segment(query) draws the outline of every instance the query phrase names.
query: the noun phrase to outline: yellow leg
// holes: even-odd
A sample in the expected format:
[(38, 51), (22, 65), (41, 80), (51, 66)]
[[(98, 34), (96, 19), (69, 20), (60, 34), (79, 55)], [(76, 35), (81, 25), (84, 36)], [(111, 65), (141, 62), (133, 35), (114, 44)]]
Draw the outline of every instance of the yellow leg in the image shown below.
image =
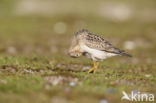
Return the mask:
[(92, 70), (93, 72), (96, 66), (95, 61), (93, 59), (93, 64), (94, 64), (93, 68), (88, 71), (88, 73), (92, 72)]
[(94, 70), (94, 74), (95, 73), (99, 64), (99, 62), (97, 62), (97, 64)]

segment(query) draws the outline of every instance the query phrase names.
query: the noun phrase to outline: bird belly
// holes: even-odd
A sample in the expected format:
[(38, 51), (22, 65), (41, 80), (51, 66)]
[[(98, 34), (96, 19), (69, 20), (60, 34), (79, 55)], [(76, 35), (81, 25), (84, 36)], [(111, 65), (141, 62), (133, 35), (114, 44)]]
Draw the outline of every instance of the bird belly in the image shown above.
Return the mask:
[(89, 59), (96, 61), (102, 61), (102, 60), (107, 58), (107, 56), (106, 56), (104, 51), (96, 50), (95, 49), (94, 53), (90, 52), (84, 52), (83, 55)]
[(87, 47), (88, 46), (84, 46), (81, 48), (84, 52), (84, 54), (83, 55), (90, 59), (97, 61), (101, 61), (110, 57), (116, 56), (118, 54), (110, 53), (103, 51), (91, 48)]
[(92, 53), (92, 59), (96, 61), (102, 61), (107, 58), (107, 57), (104, 51), (96, 50), (92, 51), (95, 53)]

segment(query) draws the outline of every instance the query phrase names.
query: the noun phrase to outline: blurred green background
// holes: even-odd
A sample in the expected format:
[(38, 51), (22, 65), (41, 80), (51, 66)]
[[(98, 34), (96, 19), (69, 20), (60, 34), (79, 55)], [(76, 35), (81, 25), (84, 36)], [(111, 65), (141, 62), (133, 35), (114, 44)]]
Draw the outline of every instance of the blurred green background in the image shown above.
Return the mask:
[[(122, 96), (122, 92), (126, 87), (129, 92), (135, 89), (144, 91), (145, 92), (149, 92), (156, 93), (154, 86), (156, 86), (155, 82), (156, 66), (156, 24), (156, 0), (0, 0), (0, 74), (0, 96), (0, 103), (9, 102), (8, 96), (13, 103), (41, 102), (62, 103), (78, 103), (81, 101), (85, 103), (89, 102), (92, 103), (113, 103), (120, 100)], [(82, 57), (75, 59), (68, 57), (68, 49), (71, 37), (76, 32), (82, 29), (87, 29), (91, 32), (96, 34), (106, 39), (117, 48), (124, 49), (129, 54), (133, 55), (133, 58), (117, 57), (108, 59), (100, 64), (98, 74), (89, 75), (87, 72), (83, 72), (82, 68), (91, 68), (93, 62), (84, 57)], [(50, 86), (50, 90), (44, 90), (44, 86), (46, 85), (46, 80), (42, 78), (49, 73), (50, 76), (63, 76), (60, 78), (69, 77), (67, 79), (75, 77), (82, 83), (76, 87), (68, 88), (70, 80), (56, 87)], [(124, 75), (124, 76), (119, 78), (131, 81), (130, 83), (134, 80), (136, 84), (131, 87), (128, 86), (132, 84), (124, 84), (114, 86), (114, 82), (118, 77), (115, 76), (119, 74)], [(111, 88), (113, 87), (116, 92), (113, 94), (106, 94), (107, 89)], [(65, 87), (71, 91), (70, 93), (61, 94)], [(27, 91), (21, 91), (22, 81), (27, 85), (23, 89)], [(34, 70), (34, 73), (24, 74), (28, 70)], [(103, 81), (104, 77), (108, 77), (112, 76), (112, 79)], [(146, 89), (143, 81), (147, 82), (148, 87)], [(48, 72), (52, 69), (59, 69), (54, 72)], [(73, 68), (78, 68), (76, 73)], [(16, 72), (11, 73), (12, 68)], [(43, 73), (37, 72), (43, 69)], [(84, 78), (88, 78), (87, 80), (83, 80)], [(136, 82), (134, 78), (140, 78), (136, 80)], [(63, 67), (65, 70), (61, 71)], [(62, 72), (65, 74), (58, 74)], [(128, 76), (126, 78), (125, 72)], [(93, 77), (99, 78), (97, 80)], [(89, 91), (85, 88), (91, 89)], [(147, 78), (149, 74), (150, 78)], [(138, 84), (141, 80), (141, 84)], [(129, 101), (124, 101), (125, 103)], [(38, 85), (37, 87), (33, 86)]]

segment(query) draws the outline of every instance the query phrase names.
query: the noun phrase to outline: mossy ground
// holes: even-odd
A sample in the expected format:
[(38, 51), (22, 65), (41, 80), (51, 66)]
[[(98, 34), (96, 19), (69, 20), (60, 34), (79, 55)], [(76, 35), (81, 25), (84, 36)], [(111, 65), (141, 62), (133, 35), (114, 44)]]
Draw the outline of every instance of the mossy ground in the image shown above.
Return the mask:
[[(2, 0), (0, 4), (7, 4), (8, 8), (3, 5), (3, 9), (0, 9), (3, 12), (0, 17), (0, 103), (81, 103), (105, 103), (104, 101), (111, 103), (116, 103), (120, 102), (123, 95), (122, 92), (124, 91), (129, 94), (133, 91), (139, 91), (142, 93), (148, 93), (156, 95), (156, 54), (155, 56), (156, 48), (156, 19), (151, 16), (155, 14), (146, 14), (144, 19), (137, 15), (133, 15), (130, 19), (123, 21), (115, 21), (111, 19), (103, 17), (95, 13), (96, 10), (90, 10), (92, 5), (100, 6), (102, 1), (90, 2), (88, 9), (76, 9), (76, 12), (63, 10), (63, 14), (58, 14), (45, 16), (37, 15), (31, 15), (21, 16), (13, 15), (12, 10), (18, 1), (8, 2)], [(68, 57), (68, 49), (71, 37), (78, 30), (82, 29), (85, 28), (96, 34), (106, 39), (116, 47), (122, 49), (133, 56), (133, 58), (123, 57), (116, 57), (107, 59), (100, 63), (96, 73), (94, 74), (88, 74), (87, 71), (93, 67), (92, 61), (84, 57), (81, 57), (76, 59)], [(148, 10), (152, 12), (156, 10), (155, 6), (156, 2), (153, 0), (149, 1), (143, 0), (139, 2), (130, 0), (126, 2), (122, 0), (119, 3), (131, 5), (136, 12), (140, 10)], [(54, 27), (57, 22), (61, 22), (65, 23), (67, 27), (65, 32), (62, 34), (57, 34), (54, 29)], [(125, 48), (124, 43), (127, 41), (132, 41), (135, 45), (134, 49), (129, 50)], [(131, 103), (131, 101), (123, 100), (122, 103)], [(73, 2), (72, 2), (75, 6), (77, 5)], [(82, 7), (86, 7), (83, 4)], [(144, 101), (143, 103), (148, 103)], [(61, 2), (65, 2), (60, 0)]]

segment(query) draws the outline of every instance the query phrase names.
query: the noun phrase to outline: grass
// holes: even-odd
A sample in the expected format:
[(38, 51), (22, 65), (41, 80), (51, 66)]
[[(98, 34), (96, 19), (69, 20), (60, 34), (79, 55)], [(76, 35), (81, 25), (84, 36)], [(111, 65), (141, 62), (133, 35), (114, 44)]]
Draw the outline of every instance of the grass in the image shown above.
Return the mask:
[[(0, 78), (1, 101), (2, 103), (11, 101), (12, 103), (21, 102), (45, 102), (52, 101), (63, 102), (67, 101), (70, 102), (79, 102), (80, 100), (83, 102), (91, 101), (92, 102), (98, 102), (104, 98), (110, 102), (117, 101), (119, 102), (122, 95), (123, 90), (130, 93), (133, 90), (139, 90), (142, 92), (156, 93), (155, 92), (155, 68), (150, 65), (147, 72), (144, 69), (148, 67), (141, 67), (140, 65), (124, 64), (119, 62), (115, 64), (115, 63), (109, 66), (110, 61), (104, 65), (103, 64), (99, 67), (98, 71), (94, 74), (88, 74), (86, 70), (80, 69), (86, 66), (91, 66), (90, 64), (68, 63), (59, 63), (53, 58), (35, 56), (33, 57), (11, 57), (7, 58), (5, 57), (0, 60), (1, 64), (0, 70), (1, 80)], [(75, 83), (75, 86), (70, 86), (71, 81)], [(150, 77), (147, 77), (146, 74), (150, 74)], [(61, 75), (62, 79), (58, 79)], [(53, 82), (58, 81), (58, 84)], [(6, 99), (9, 97), (11, 100)], [(9, 61), (9, 63), (5, 62)]]
[[(86, 10), (75, 6), (76, 11), (65, 9), (61, 15), (62, 11), (58, 9), (59, 13), (48, 15), (28, 15), (20, 16), (14, 15), (14, 7), (18, 1), (7, 2), (4, 0), (0, 4), (7, 4), (9, 7), (2, 6), (6, 9), (0, 9), (3, 13), (0, 17), (0, 90), (0, 103), (52, 103), (94, 103), (131, 103), (132, 101), (125, 100), (121, 101), (123, 91), (129, 94), (133, 91), (139, 91), (142, 93), (148, 93), (156, 95), (156, 54), (155, 56), (156, 46), (155, 36), (156, 31), (155, 20), (151, 14), (144, 15), (145, 18), (142, 17), (139, 10), (145, 10), (148, 8), (151, 12), (155, 10), (155, 0), (139, 2), (139, 7), (137, 1), (132, 1), (130, 0), (126, 2), (122, 0), (119, 2), (122, 4), (131, 5), (136, 13), (129, 19), (125, 21), (112, 20), (111, 18), (104, 17), (98, 14), (95, 7), (101, 5), (102, 1), (91, 2)], [(84, 57), (81, 57), (76, 59), (68, 57), (68, 49), (71, 37), (78, 30), (82, 29), (85, 28), (101, 36), (106, 39), (116, 47), (124, 50), (133, 56), (133, 58), (119, 57), (110, 58), (100, 63), (96, 73), (94, 74), (88, 74), (87, 71), (93, 67), (92, 61)], [(57, 22), (62, 22), (66, 24), (67, 28), (63, 34), (58, 34), (54, 29)], [(132, 50), (126, 49), (124, 45), (126, 41), (131, 41), (136, 45)], [(66, 6), (61, 4), (64, 9)], [(146, 103), (146, 101), (142, 101), (141, 103)], [(75, 5), (73, 1), (71, 4)], [(80, 15), (81, 11), (83, 15)], [(94, 4), (95, 6), (91, 9)]]

